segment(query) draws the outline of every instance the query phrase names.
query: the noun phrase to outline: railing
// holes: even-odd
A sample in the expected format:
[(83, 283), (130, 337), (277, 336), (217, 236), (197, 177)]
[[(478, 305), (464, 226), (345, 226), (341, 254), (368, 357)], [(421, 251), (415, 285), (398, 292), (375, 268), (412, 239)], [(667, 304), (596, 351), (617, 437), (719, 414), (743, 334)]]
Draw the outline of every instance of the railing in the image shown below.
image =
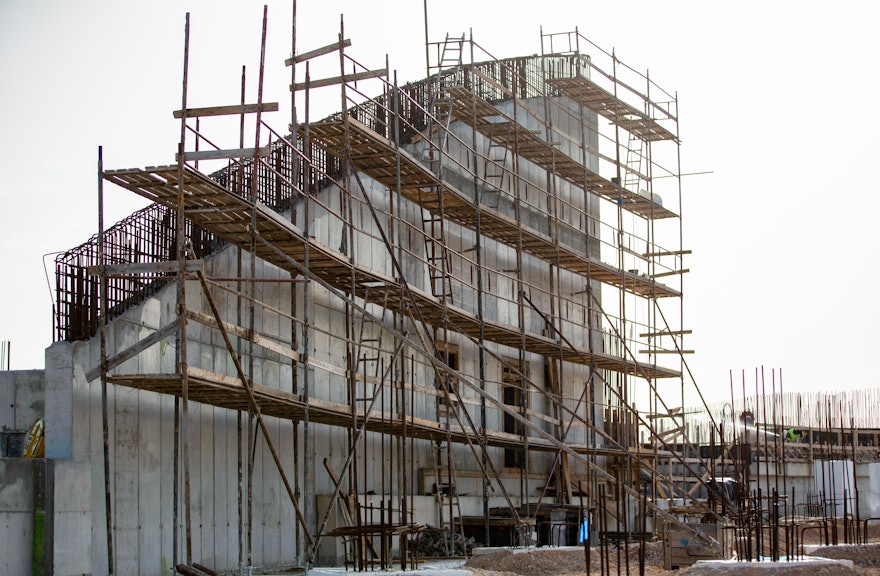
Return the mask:
[[(99, 277), (87, 275), (87, 267), (98, 265), (98, 237), (97, 233), (85, 243), (57, 256), (55, 260), (56, 298), (53, 323), (54, 341), (85, 340), (96, 334), (99, 324)], [(153, 204), (134, 213), (105, 231), (105, 261), (109, 264), (167, 261), (176, 259), (176, 211), (157, 204)], [(291, 208), (291, 188), (287, 181), (303, 181), (305, 166), (300, 162), (293, 162), (290, 150), (282, 146), (275, 146), (266, 161), (270, 162), (277, 175), (261, 164), (258, 170), (257, 199), (277, 212)], [(108, 320), (116, 317), (158, 291), (172, 276), (158, 273), (108, 277)], [(220, 185), (245, 197), (250, 195), (253, 162), (245, 161), (213, 173), (210, 177)], [(222, 249), (227, 243), (211, 233), (187, 221), (186, 232), (197, 258), (203, 258)], [(321, 167), (324, 174), (340, 173), (339, 162), (317, 146), (312, 146), (312, 163)], [(328, 181), (312, 181), (313, 190), (318, 190), (328, 185)]]

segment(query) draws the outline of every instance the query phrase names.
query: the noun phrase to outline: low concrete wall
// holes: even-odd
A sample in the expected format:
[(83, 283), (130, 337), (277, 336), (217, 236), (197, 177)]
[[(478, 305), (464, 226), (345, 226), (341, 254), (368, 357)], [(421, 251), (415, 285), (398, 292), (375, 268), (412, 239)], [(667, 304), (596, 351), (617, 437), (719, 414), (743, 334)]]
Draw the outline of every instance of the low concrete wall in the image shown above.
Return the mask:
[(0, 459), (0, 527), (4, 533), (0, 541), (0, 573), (24, 575), (31, 574), (34, 527), (34, 472), (38, 461), (19, 459)]

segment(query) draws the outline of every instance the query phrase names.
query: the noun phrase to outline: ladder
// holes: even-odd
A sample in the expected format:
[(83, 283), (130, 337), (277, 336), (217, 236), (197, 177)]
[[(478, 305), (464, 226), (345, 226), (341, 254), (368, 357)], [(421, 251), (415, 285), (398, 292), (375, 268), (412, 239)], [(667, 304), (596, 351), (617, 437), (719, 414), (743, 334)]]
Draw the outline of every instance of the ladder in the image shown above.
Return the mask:
[(624, 179), (624, 188), (634, 192), (639, 193), (642, 181), (639, 176), (642, 172), (642, 168), (646, 164), (647, 144), (644, 140), (635, 135), (630, 133), (628, 139), (626, 158), (626, 169)]
[[(372, 376), (380, 379), (383, 368), (380, 361), (383, 351), (383, 336), (385, 332), (379, 324), (374, 321), (370, 315), (362, 314), (360, 322), (356, 357), (357, 369), (365, 376)], [(388, 289), (385, 290), (381, 307), (383, 319), (388, 307)], [(369, 287), (363, 297), (367, 302), (369, 294)], [(366, 401), (372, 397), (366, 397)]]
[[(434, 453), (435, 490), (434, 490), (437, 506), (439, 526), (443, 531), (444, 541), (448, 556), (455, 556), (455, 549), (456, 533), (460, 534), (462, 545), (464, 545), (464, 534), (463, 521), (460, 502), (455, 482), (455, 471), (451, 453), (451, 446), (448, 442), (436, 441)], [(459, 521), (456, 528), (455, 515), (456, 513)]]
[(445, 223), (443, 217), (442, 201), (439, 190), (423, 190), (419, 189), (420, 203), (426, 203), (432, 205), (432, 209), (423, 209), (423, 216), (422, 221), (425, 246), (425, 256), (431, 293), (443, 303), (453, 303), (452, 282), (450, 273), (452, 265), (450, 252), (446, 242), (445, 231)]
[[(447, 148), (449, 128), (452, 120), (453, 102), (445, 93), (444, 86), (447, 76), (444, 71), (452, 70), (453, 81), (461, 67), (465, 37), (451, 37), (447, 34), (442, 49), (436, 73), (434, 77), (426, 136), (427, 146), (423, 149), (421, 159), (438, 178), (442, 180), (442, 158)], [(419, 190), (420, 204), (423, 208), (423, 217), (422, 221), (425, 246), (425, 254), (430, 288), (433, 295), (444, 303), (453, 301), (451, 274), (452, 264), (451, 255), (446, 239), (442, 193), (442, 186), (438, 185)]]
[(500, 199), (500, 192), (504, 190), (505, 181), (505, 177), (508, 171), (506, 167), (508, 156), (510, 152), (510, 134), (512, 130), (512, 124), (507, 129), (507, 133), (503, 142), (499, 142), (488, 138), (487, 151), (484, 172), (484, 180), (488, 186), (492, 188), (489, 198), (496, 199), (493, 207), (497, 207), (498, 199)]
[(464, 34), (460, 37), (451, 37), (447, 34), (440, 55), (440, 60), (437, 66), (432, 85), (427, 128), (427, 136), (428, 146), (422, 151), (422, 159), (433, 173), (440, 176), (441, 157), (447, 146), (449, 125), (452, 119), (453, 101), (445, 92), (445, 86), (447, 82), (455, 82), (462, 65), (463, 48), (465, 40)]

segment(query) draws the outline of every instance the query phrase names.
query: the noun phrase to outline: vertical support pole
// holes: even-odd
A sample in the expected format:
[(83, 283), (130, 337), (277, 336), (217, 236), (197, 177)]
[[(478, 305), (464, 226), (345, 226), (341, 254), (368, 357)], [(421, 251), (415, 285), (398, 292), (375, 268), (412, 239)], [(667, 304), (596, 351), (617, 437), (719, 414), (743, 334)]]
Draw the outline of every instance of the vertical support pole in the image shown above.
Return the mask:
[[(245, 547), (245, 537), (244, 530), (245, 526), (244, 483), (244, 475), (243, 416), (242, 411), (237, 411), (237, 491), (238, 503), (237, 507), (238, 517), (238, 552), (239, 570), (243, 573), (246, 557), (249, 553)], [(240, 246), (236, 248), (237, 261), (236, 275), (238, 279), (236, 283), (236, 324), (242, 326), (242, 250)], [(238, 177), (236, 181), (239, 195), (243, 196), (244, 178), (245, 174), (243, 165), (240, 161), (237, 165)], [(246, 67), (242, 65), (240, 103), (244, 106), (246, 95)], [(240, 121), (239, 147), (244, 148), (245, 113), (241, 113)], [(237, 337), (237, 353), (241, 356), (241, 339)], [(250, 487), (247, 492), (250, 494)]]
[[(398, 459), (399, 481), (398, 488), (399, 492), (400, 510), (399, 522), (404, 525), (409, 523), (408, 477), (407, 438), (407, 402), (404, 383), (405, 365), (406, 354), (404, 350), (399, 359), (391, 359), (398, 371), (391, 370), (391, 381), (393, 385), (399, 384), (397, 397), (400, 419), (403, 426), (402, 434), (398, 438)], [(396, 69), (393, 74), (392, 99), (393, 129), (393, 136), (395, 155), (395, 185), (394, 194), (389, 194), (389, 208), (390, 236), (392, 244), (400, 248), (399, 235), (399, 229), (396, 223), (397, 212), (400, 208), (401, 175), (400, 168), (400, 96)], [(400, 541), (400, 552), (401, 570), (407, 570), (408, 540), (408, 535), (402, 533)], [(394, 327), (397, 331), (402, 329), (402, 316), (395, 311), (393, 318)], [(414, 561), (413, 568), (418, 568)]]
[[(247, 375), (249, 386), (253, 386), (254, 380), (254, 341), (253, 336), (255, 329), (256, 271), (256, 250), (258, 187), (259, 181), (260, 153), (263, 92), (265, 64), (265, 52), (267, 28), (267, 5), (264, 5), (262, 23), (260, 51), (260, 62), (258, 72), (257, 95), (257, 102), (258, 106), (255, 119), (254, 154), (251, 167), (251, 187), (249, 199), (252, 205), (250, 233), (250, 250), (249, 291), (251, 297), (249, 301), (249, 325), (250, 335), (248, 339), (248, 371)], [(249, 431), (253, 430), (253, 442), (249, 445), (252, 451), (249, 460), (248, 489), (248, 565), (253, 566), (252, 548), (253, 528), (253, 477), (256, 451), (257, 431), (252, 406), (249, 421)], [(267, 430), (261, 429), (268, 442)]]
[[(473, 164), (473, 202), (476, 207), (475, 214), (476, 218), (475, 227), (475, 255), (477, 278), (477, 316), (479, 323), (479, 340), (478, 357), (479, 385), (482, 390), (486, 390), (485, 347), (484, 299), (482, 250), (481, 216), (482, 201), (479, 180), (477, 176), (479, 168), (477, 151), (477, 129), (472, 130)], [(485, 543), (489, 544), (490, 529), (489, 522), (489, 490), (490, 486), (487, 479), (484, 475), (481, 479), (482, 495), (482, 508), (484, 519), (484, 531)], [(481, 396), (480, 403), (480, 433), (483, 437), (485, 442), (487, 426), (487, 409), (485, 397)], [(483, 470), (488, 466), (488, 453), (484, 450), (481, 454)], [(469, 42), (470, 52), (470, 61), (473, 62), (473, 34), (470, 30)], [(476, 102), (473, 101), (474, 124), (476, 127)], [(519, 371), (523, 370), (522, 362), (520, 362)], [(502, 165), (502, 171), (506, 168)]]
[[(298, 125), (296, 105), (296, 91), (291, 90), (291, 106), (290, 141), (295, 149), (290, 150), (291, 174), (292, 188), (290, 192), (290, 222), (295, 225), (296, 218), (295, 197), (298, 191), (297, 186), (302, 191), (301, 170), (300, 156), (295, 152), (298, 141)], [(293, 448), (294, 494), (298, 500), (301, 495), (299, 465), (299, 445), (298, 422), (292, 421)], [(290, 311), (291, 349), (295, 352), (298, 348), (296, 311), (297, 307), (297, 283), (292, 283), (290, 287)], [(297, 30), (296, 26), (297, 6), (297, 0), (292, 0), (291, 45), (291, 86), (295, 86), (296, 74), (296, 50)], [(296, 395), (299, 391), (297, 361), (291, 359), (291, 392)], [(302, 546), (303, 539), (301, 528), (296, 524), (295, 551), (297, 558), (302, 558), (303, 553)], [(291, 280), (295, 278), (295, 274), (291, 271)]]
[(186, 329), (186, 232), (184, 168), (185, 164), (184, 156), (186, 137), (186, 120), (189, 54), (190, 14), (186, 13), (183, 71), (181, 117), (181, 135), (178, 153), (178, 196), (176, 220), (176, 241), (178, 268), (177, 296), (178, 330), (177, 370), (181, 380), (181, 397), (182, 419), (180, 432), (183, 438), (184, 513), (185, 519), (185, 563), (191, 565), (192, 559), (191, 509), (190, 505), (191, 497), (189, 456), (188, 401), (188, 375)]
[[(343, 79), (340, 83), (340, 108), (344, 130), (343, 145), (348, 153), (342, 161), (342, 175), (339, 193), (342, 228), (340, 239), (340, 251), (348, 256), (350, 265), (350, 288), (354, 295), (356, 282), (355, 265), (354, 227), (351, 195), (349, 191), (352, 170), (357, 170), (351, 164), (350, 147), (351, 143), (348, 111), (347, 86), (345, 79), (344, 18), (340, 14), (340, 27), (338, 35), (340, 75)], [(350, 493), (354, 495), (355, 505), (355, 522), (359, 528), (364, 525), (359, 498), (359, 486), (358, 475), (359, 469), (358, 446), (353, 431), (357, 426), (357, 386), (355, 375), (357, 366), (356, 353), (353, 341), (354, 335), (354, 309), (347, 300), (344, 307), (345, 325), (345, 341), (346, 349), (345, 356), (349, 406), (353, 425), (348, 430), (348, 445), (354, 456), (349, 472), (350, 484)], [(358, 570), (364, 570), (366, 550), (363, 544), (363, 539), (359, 539), (357, 544), (358, 556)], [(364, 478), (364, 491), (367, 491), (367, 469), (363, 466)], [(362, 446), (366, 457), (367, 444), (366, 439)]]
[[(314, 455), (310, 424), (310, 398), (312, 382), (309, 368), (311, 339), (310, 284), (303, 284), (303, 309), (302, 342), (303, 385), (302, 394), (304, 406), (303, 423), (303, 449), (305, 453), (303, 460), (303, 506), (305, 522), (310, 529), (315, 529)], [(305, 240), (304, 247), (303, 265), (306, 270), (310, 269), (310, 254), (311, 214), (310, 210), (312, 190), (312, 175), (314, 169), (312, 163), (312, 150), (310, 138), (310, 63), (307, 60), (305, 73), (304, 150), (308, 163), (305, 173), (306, 177), (304, 203), (303, 227)], [(315, 553), (311, 546), (307, 546), (304, 557), (307, 558), (306, 569)]]
[(104, 220), (103, 165), (103, 148), (99, 145), (98, 150), (98, 262), (100, 269), (100, 300), (99, 321), (100, 343), (101, 389), (102, 430), (103, 444), (103, 462), (105, 498), (106, 535), (108, 566), (108, 574), (114, 574), (113, 546), (112, 505), (110, 480), (108, 403), (107, 372), (106, 317), (108, 306), (107, 295), (108, 287), (106, 271)]
[(427, 0), (423, 0), (424, 31), (425, 35), (426, 76), (426, 78), (430, 78), (430, 50), (429, 45), (428, 22), (428, 15)]

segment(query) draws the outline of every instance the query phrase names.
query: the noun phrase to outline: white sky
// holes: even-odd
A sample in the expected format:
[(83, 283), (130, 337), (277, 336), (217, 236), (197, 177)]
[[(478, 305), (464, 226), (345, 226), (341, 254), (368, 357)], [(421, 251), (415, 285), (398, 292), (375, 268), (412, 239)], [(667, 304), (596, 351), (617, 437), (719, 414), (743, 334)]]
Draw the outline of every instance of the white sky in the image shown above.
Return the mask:
[[(680, 97), (683, 172), (714, 171), (684, 179), (684, 244), (695, 252), (687, 259), (685, 327), (695, 332), (685, 346), (698, 352), (688, 359), (702, 390), (712, 400), (727, 396), (728, 370), (782, 367), (786, 389), (830, 390), (880, 385), (874, 367), (880, 305), (873, 293), (878, 275), (880, 191), (871, 171), (880, 156), (880, 115), (876, 114), (879, 4), (867, 2), (612, 2), (429, 0), (430, 39), (473, 30), (475, 40), (499, 58), (540, 52), (540, 25), (547, 32), (579, 31), (635, 68), (650, 69), (651, 78)], [(0, 285), (0, 339), (12, 341), (12, 369), (42, 368), (44, 349), (52, 342), (51, 300), (42, 261), (43, 254), (71, 249), (97, 231), (96, 150), (101, 143), (107, 169), (171, 163), (180, 132), (170, 112), (180, 107), (184, 13), (192, 12), (190, 107), (238, 103), (241, 65), (249, 66), (249, 101), (254, 101), (262, 2), (171, 2), (0, 0), (0, 241), (3, 281)], [(369, 67), (382, 67), (387, 53), (402, 82), (424, 77), (424, 33), (421, 0), (298, 2), (299, 51), (335, 42), (342, 13), (352, 56)], [(289, 123), (289, 73), (282, 60), (290, 55), (290, 0), (269, 2), (269, 43), (264, 98), (282, 105), (271, 121), (279, 131)], [(106, 219), (108, 225), (146, 204), (131, 193), (107, 187)], [(325, 110), (339, 109), (336, 99)], [(47, 258), (52, 283), (52, 258)]]

